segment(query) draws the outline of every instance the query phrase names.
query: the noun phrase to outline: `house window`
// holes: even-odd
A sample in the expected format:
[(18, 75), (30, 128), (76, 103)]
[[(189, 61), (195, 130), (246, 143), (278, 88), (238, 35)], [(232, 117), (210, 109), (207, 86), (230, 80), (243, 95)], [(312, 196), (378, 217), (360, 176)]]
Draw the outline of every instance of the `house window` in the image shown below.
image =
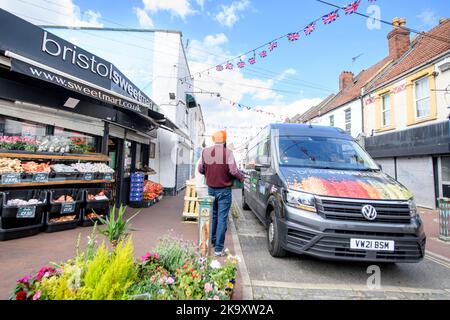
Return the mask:
[(351, 134), (351, 110), (350, 108), (346, 110), (345, 111), (345, 129), (347, 133)]
[(429, 78), (425, 77), (418, 80), (414, 82), (414, 100), (416, 112), (416, 117), (419, 118), (427, 117), (431, 115), (430, 101)]
[(382, 126), (385, 127), (391, 125), (391, 97), (390, 93), (386, 93), (388, 94), (385, 94), (381, 97), (382, 101), (382, 111), (381, 109), (382, 115)]
[(330, 126), (333, 127), (334, 127), (335, 123), (334, 115), (331, 115), (329, 118)]

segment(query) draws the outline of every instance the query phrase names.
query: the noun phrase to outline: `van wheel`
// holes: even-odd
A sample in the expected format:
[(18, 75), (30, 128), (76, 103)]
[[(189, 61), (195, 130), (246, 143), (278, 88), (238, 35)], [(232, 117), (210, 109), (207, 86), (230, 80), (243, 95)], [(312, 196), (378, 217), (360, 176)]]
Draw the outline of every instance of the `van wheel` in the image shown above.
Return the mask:
[(246, 202), (245, 199), (245, 193), (246, 192), (242, 191), (242, 209), (248, 211), (246, 210), (250, 210), (250, 208)]
[(286, 255), (286, 251), (281, 247), (281, 237), (279, 231), (279, 224), (274, 211), (273, 209), (270, 213), (267, 229), (268, 246), (269, 252), (273, 257), (283, 257)]

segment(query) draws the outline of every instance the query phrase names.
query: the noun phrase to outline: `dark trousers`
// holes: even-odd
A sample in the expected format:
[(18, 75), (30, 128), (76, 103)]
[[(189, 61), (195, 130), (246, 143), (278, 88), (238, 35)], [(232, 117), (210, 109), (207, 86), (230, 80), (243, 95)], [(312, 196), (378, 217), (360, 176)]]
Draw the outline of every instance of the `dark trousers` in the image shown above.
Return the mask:
[(227, 230), (228, 216), (230, 209), (232, 201), (232, 191), (230, 187), (228, 188), (222, 188), (218, 189), (214, 188), (208, 188), (209, 195), (215, 198), (213, 209), (212, 225), (211, 236), (211, 240), (214, 245), (215, 243), (215, 252), (221, 252), (224, 248), (225, 235)]

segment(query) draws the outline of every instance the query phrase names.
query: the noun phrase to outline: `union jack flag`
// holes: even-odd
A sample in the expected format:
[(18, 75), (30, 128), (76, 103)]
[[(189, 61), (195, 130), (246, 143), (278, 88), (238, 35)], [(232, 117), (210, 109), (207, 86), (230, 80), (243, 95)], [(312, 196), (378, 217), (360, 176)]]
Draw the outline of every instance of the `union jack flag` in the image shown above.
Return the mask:
[(223, 71), (224, 69), (222, 65), (217, 65), (216, 68), (217, 71)]
[(336, 10), (322, 17), (324, 24), (329, 24), (335, 21), (339, 16), (338, 11), (340, 10)]
[(357, 12), (358, 8), (360, 4), (360, 0), (357, 0), (347, 5), (344, 9), (346, 15), (352, 14), (356, 12)]
[(244, 68), (245, 66), (245, 62), (243, 61), (241, 61), (237, 64), (238, 68)]
[(252, 65), (256, 63), (256, 59), (257, 58), (253, 57), (249, 59), (249, 63)]
[(265, 51), (260, 52), (259, 55), (262, 59), (263, 58), (267, 57), (267, 51), (263, 50)]
[(316, 23), (314, 22), (310, 24), (304, 29), (305, 35), (310, 35), (314, 30), (315, 32), (315, 29)]
[(278, 45), (277, 42), (271, 42), (269, 46), (269, 50), (272, 51), (273, 51), (273, 49), (277, 48)]
[(231, 63), (227, 63), (226, 66), (227, 71), (228, 70), (232, 70), (233, 68), (233, 64)]
[(295, 32), (297, 33), (289, 33), (288, 36), (288, 40), (292, 42), (298, 40), (300, 37), (299, 33)]

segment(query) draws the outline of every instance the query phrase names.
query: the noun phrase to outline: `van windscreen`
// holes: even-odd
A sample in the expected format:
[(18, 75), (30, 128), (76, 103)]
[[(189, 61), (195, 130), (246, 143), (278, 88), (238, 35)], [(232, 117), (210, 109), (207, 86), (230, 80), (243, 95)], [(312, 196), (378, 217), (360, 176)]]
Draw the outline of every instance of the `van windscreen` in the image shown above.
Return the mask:
[(309, 167), (314, 168), (336, 169), (345, 170), (379, 170), (377, 165), (366, 152), (356, 142), (349, 140), (334, 138), (320, 137), (280, 136), (278, 140), (279, 158), (279, 162), (281, 166)]

